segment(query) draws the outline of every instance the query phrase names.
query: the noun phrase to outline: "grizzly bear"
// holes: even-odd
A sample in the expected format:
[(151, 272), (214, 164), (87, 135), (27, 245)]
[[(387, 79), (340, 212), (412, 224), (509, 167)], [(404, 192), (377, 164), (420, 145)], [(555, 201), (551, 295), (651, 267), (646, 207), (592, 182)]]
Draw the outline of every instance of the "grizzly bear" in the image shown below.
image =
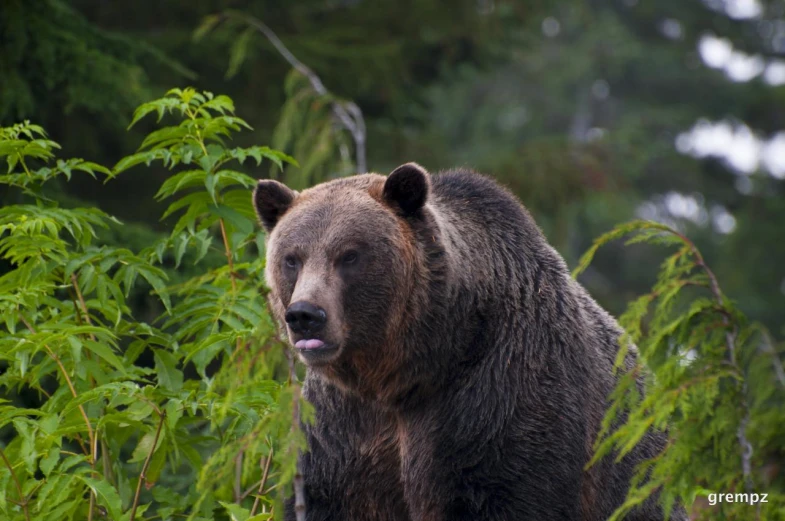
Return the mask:
[[(563, 259), (548, 243), (521, 202), (491, 179), (469, 171), (450, 171), (433, 175), (411, 162), (388, 175), (366, 174), (329, 181), (298, 193), (274, 180), (261, 180), (254, 192), (254, 206), (268, 234), (266, 276), (271, 307), (307, 370), (303, 393), (316, 409), (315, 423), (306, 427), (310, 451), (302, 457), (307, 520), (495, 521), (604, 520), (623, 502), (636, 465), (660, 452), (666, 440), (662, 433), (649, 432), (635, 450), (618, 463), (609, 457), (585, 471), (616, 378), (612, 370), (622, 330), (570, 275)], [(651, 499), (625, 519), (640, 521), (663, 520), (662, 510)], [(679, 508), (670, 519), (685, 519)], [(294, 518), (290, 500), (287, 517)]]

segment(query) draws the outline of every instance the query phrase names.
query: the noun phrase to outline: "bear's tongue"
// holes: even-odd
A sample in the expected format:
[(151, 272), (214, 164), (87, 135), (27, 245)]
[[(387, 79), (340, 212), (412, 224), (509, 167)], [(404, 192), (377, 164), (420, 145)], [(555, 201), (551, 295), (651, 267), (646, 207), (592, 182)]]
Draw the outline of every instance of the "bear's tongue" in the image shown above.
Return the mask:
[(301, 349), (316, 349), (324, 346), (325, 345), (323, 341), (316, 339), (303, 339), (296, 342), (295, 347)]

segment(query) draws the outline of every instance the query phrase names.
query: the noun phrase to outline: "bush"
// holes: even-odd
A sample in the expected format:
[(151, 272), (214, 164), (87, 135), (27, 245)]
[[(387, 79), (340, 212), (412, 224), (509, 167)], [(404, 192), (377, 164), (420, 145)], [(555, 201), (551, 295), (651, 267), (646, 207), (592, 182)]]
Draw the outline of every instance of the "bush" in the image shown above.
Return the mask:
[[(8, 172), (0, 182), (22, 193), (23, 203), (0, 208), (0, 256), (10, 267), (0, 278), (0, 314), (7, 330), (0, 338), (0, 387), (9, 399), (0, 400), (0, 440), (7, 440), (0, 452), (0, 517), (13, 521), (84, 519), (209, 519), (258, 520), (281, 516), (283, 491), (295, 474), (297, 451), (305, 444), (296, 421), (298, 388), (262, 296), (264, 239), (256, 224), (249, 190), (257, 181), (229, 165), (268, 160), (280, 167), (293, 159), (267, 147), (230, 148), (226, 142), (248, 124), (236, 116), (230, 98), (175, 88), (162, 98), (138, 107), (131, 124), (152, 113), (177, 121), (149, 133), (137, 153), (123, 159), (112, 169), (78, 159), (54, 161), (57, 144), (47, 138), (43, 129), (28, 122), (0, 130), (0, 157), (6, 157)], [(123, 226), (116, 219), (95, 208), (62, 208), (41, 189), (53, 179), (78, 173), (112, 178), (129, 168), (159, 160), (174, 173), (162, 185), (156, 197), (172, 201), (163, 217), (178, 216), (170, 235), (140, 251), (94, 243), (98, 229)], [(141, 287), (152, 294), (165, 311), (149, 324), (134, 317), (127, 298)], [(185, 260), (196, 265), (198, 275), (170, 284), (163, 268), (170, 261), (176, 268)], [(222, 253), (223, 264), (204, 261), (212, 250)]]

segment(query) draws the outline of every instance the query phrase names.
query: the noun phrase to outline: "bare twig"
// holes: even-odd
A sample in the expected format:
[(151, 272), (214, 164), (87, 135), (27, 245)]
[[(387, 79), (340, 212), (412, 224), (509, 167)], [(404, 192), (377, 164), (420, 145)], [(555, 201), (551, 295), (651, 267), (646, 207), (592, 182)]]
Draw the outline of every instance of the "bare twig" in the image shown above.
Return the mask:
[[(265, 24), (256, 18), (234, 10), (226, 10), (221, 16), (241, 21), (253, 27), (263, 34), (285, 60), (295, 69), (306, 77), (317, 94), (323, 96), (330, 94), (321, 80), (313, 71), (294, 56), (272, 30)], [(361, 109), (354, 103), (350, 101), (340, 101), (336, 100), (331, 102), (333, 113), (342, 126), (351, 134), (355, 144), (356, 166), (356, 173), (367, 173), (365, 144), (366, 140), (366, 129)]]
[(18, 492), (19, 498), (19, 502), (11, 501), (22, 507), (26, 520), (30, 521), (29, 511), (28, 506), (28, 501), (27, 497), (23, 494), (21, 485), (11, 464), (4, 453), (1, 447), (0, 450), (0, 456), (9, 470)]
[[(286, 355), (289, 366), (289, 376), (293, 391), (292, 430), (296, 435), (300, 428), (300, 386), (297, 380), (295, 369), (294, 357), (290, 351), (286, 349)], [(301, 468), (301, 458), (298, 451), (294, 481), (294, 494), (295, 498), (294, 507), (296, 521), (305, 521), (306, 515), (304, 480)]]
[(146, 475), (153, 455), (156, 449), (160, 435), (166, 416), (166, 411), (158, 409), (158, 413), (160, 417), (159, 423), (154, 438), (151, 448), (146, 458), (141, 471), (136, 489), (129, 521), (134, 521), (138, 505), (142, 485), (146, 480)]
[[(250, 517), (255, 516), (261, 501), (261, 497), (263, 494), (264, 488), (269, 474), (270, 466), (272, 461), (273, 455), (273, 448), (271, 443), (268, 456), (265, 461), (262, 468), (262, 478), (259, 484), (257, 495), (254, 502), (251, 510)], [(262, 462), (260, 459), (260, 466)]]
[(237, 504), (241, 501), (242, 495), (242, 473), (244, 454), (244, 450), (240, 450), (235, 458), (235, 471), (234, 488), (233, 492), (234, 496), (234, 500)]

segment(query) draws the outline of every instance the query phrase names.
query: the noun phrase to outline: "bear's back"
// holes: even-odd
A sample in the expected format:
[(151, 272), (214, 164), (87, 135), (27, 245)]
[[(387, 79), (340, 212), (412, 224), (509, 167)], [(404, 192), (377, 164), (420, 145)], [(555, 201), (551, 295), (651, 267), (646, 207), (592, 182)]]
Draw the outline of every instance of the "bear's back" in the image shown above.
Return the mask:
[(521, 225), (534, 226), (534, 221), (516, 197), (491, 178), (475, 172), (466, 170), (450, 170), (431, 175), (433, 197), (432, 204), (440, 208), (462, 215), (467, 215), (491, 223), (498, 219), (500, 224), (512, 220)]
[(456, 275), (465, 279), (466, 283), (477, 289), (485, 286), (488, 291), (500, 299), (520, 298), (523, 287), (541, 275), (548, 279), (550, 284), (566, 290), (564, 284), (569, 277), (568, 269), (562, 258), (549, 244), (534, 220), (516, 196), (489, 177), (468, 170), (452, 170), (431, 175), (432, 193), (428, 205), (435, 217), (453, 261), (461, 264)]

